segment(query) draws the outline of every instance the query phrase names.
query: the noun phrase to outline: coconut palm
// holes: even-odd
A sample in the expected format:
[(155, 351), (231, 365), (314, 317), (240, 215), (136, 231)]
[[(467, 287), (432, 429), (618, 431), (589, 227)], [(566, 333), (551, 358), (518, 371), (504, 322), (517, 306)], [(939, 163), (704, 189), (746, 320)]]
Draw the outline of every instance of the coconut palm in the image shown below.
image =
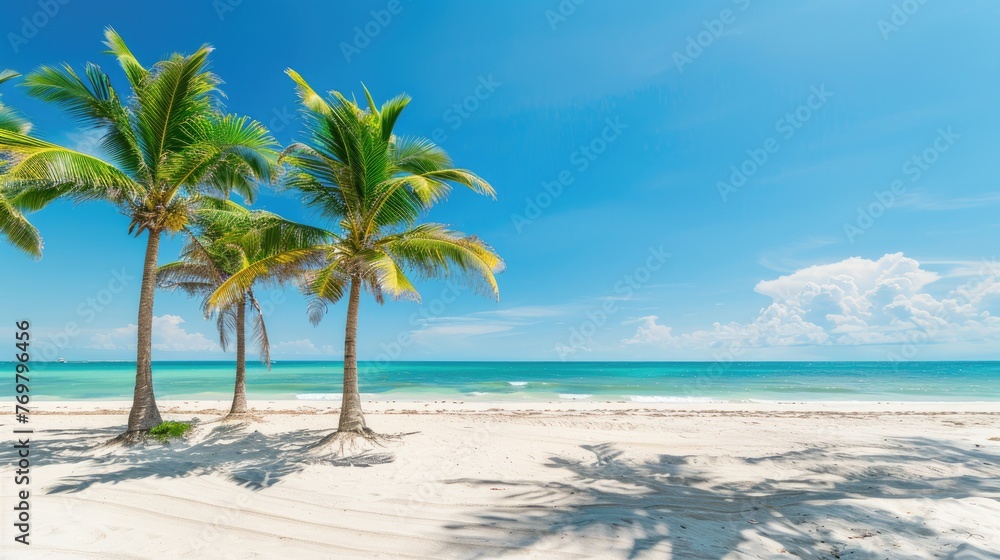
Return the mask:
[[(0, 232), (10, 244), (34, 258), (40, 258), (42, 250), (42, 241), (38, 230), (30, 224), (18, 207), (18, 197), (4, 188), (0, 193)], [(0, 102), (0, 131), (27, 136), (31, 128), (30, 123), (14, 110)], [(0, 84), (19, 76), (19, 74), (10, 70), (0, 70)], [(11, 164), (10, 158), (0, 149), (0, 175)]]
[(312, 298), (308, 315), (315, 325), (325, 314), (327, 305), (347, 296), (348, 302), (344, 348), (343, 398), (337, 432), (323, 441), (352, 441), (355, 436), (373, 436), (363, 416), (358, 384), (357, 331), (361, 289), (365, 289), (380, 305), (387, 298), (420, 300), (410, 276), (421, 278), (461, 277), (473, 287), (496, 298), (499, 292), (494, 274), (504, 267), (501, 259), (484, 241), (433, 223), (417, 223), (426, 210), (446, 197), (453, 184), (465, 186), (477, 193), (494, 197), (493, 187), (470, 171), (454, 168), (446, 152), (426, 139), (397, 137), (393, 132), (394, 124), (411, 99), (404, 95), (377, 106), (366, 88), (367, 110), (335, 91), (327, 98), (319, 96), (296, 72), (289, 70), (303, 105), (309, 141), (289, 146), (281, 157), (289, 166), (282, 185), (301, 193), (304, 202), (335, 229), (332, 242), (309, 249), (281, 252), (252, 264), (225, 281), (209, 302), (215, 308), (233, 304), (256, 277), (276, 268), (321, 254), (324, 263), (304, 277), (303, 288)]
[(64, 108), (84, 126), (101, 132), (100, 151), (108, 156), (106, 160), (16, 133), (0, 131), (0, 150), (14, 153), (16, 159), (3, 178), (5, 185), (18, 191), (25, 208), (37, 209), (62, 196), (77, 201), (106, 201), (118, 207), (131, 219), (128, 231), (136, 236), (147, 234), (138, 312), (136, 384), (127, 430), (120, 439), (128, 442), (144, 439), (146, 431), (161, 422), (152, 387), (151, 339), (158, 250), (162, 235), (178, 233), (187, 225), (203, 194), (223, 196), (233, 190), (250, 201), (259, 181), (270, 181), (275, 173), (276, 145), (264, 126), (250, 119), (222, 113), (218, 78), (206, 69), (211, 48), (205, 45), (190, 55), (175, 54), (147, 68), (140, 63), (113, 29), (106, 30), (106, 45), (123, 69), (131, 91), (123, 99), (112, 85), (110, 78), (95, 63), (86, 65), (82, 78), (70, 66), (43, 67), (25, 78), (28, 94)]
[[(157, 277), (159, 286), (166, 289), (179, 290), (190, 296), (202, 298), (202, 308), (207, 318), (215, 318), (221, 348), (226, 351), (231, 336), (235, 336), (236, 369), (234, 395), (228, 419), (244, 419), (250, 413), (246, 398), (246, 325), (248, 312), (252, 317), (252, 336), (259, 358), (270, 369), (270, 346), (265, 323), (265, 314), (252, 286), (231, 306), (214, 310), (209, 307), (208, 298), (225, 280), (248, 264), (269, 256), (264, 250), (283, 251), (313, 246), (328, 240), (326, 232), (286, 220), (275, 214), (263, 211), (251, 211), (234, 202), (205, 199), (195, 217), (185, 229), (188, 235), (181, 251), (180, 260), (159, 267)], [(308, 262), (300, 261), (291, 266), (275, 268), (257, 279), (256, 285), (280, 284), (299, 278)]]

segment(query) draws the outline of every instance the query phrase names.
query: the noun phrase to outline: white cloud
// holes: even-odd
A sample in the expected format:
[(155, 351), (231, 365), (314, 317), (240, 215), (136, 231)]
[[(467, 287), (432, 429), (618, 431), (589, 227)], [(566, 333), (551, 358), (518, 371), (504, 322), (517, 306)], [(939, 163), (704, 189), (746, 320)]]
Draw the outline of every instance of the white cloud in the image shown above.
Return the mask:
[(634, 344), (643, 343), (667, 343), (675, 341), (673, 335), (671, 334), (672, 328), (657, 323), (658, 317), (654, 315), (650, 315), (630, 322), (638, 322), (639, 326), (635, 335), (625, 342)]
[(106, 350), (129, 349), (135, 349), (137, 325), (128, 325), (130, 326), (114, 329), (105, 333), (97, 333), (91, 337), (92, 348)]
[(939, 295), (933, 295), (932, 289), (941, 276), (925, 269), (915, 260), (898, 253), (885, 255), (877, 260), (851, 258), (832, 264), (808, 267), (776, 279), (758, 282), (755, 291), (770, 298), (771, 302), (749, 323), (716, 323), (709, 329), (676, 335), (654, 315), (641, 318), (636, 333), (622, 342), (629, 344), (653, 344), (683, 348), (707, 348), (729, 343), (757, 346), (892, 344), (916, 340), (931, 342), (961, 341), (965, 342), (1000, 339), (1000, 318), (991, 315), (989, 306), (1000, 293), (1000, 270), (986, 263), (962, 285)]
[[(171, 351), (220, 351), (219, 345), (201, 333), (195, 332), (189, 333), (181, 325), (186, 321), (178, 315), (164, 315), (153, 318), (152, 337), (152, 348), (156, 350)], [(105, 350), (134, 350), (136, 346), (137, 327), (134, 323), (127, 326), (114, 329), (93, 335), (90, 340), (93, 348)]]

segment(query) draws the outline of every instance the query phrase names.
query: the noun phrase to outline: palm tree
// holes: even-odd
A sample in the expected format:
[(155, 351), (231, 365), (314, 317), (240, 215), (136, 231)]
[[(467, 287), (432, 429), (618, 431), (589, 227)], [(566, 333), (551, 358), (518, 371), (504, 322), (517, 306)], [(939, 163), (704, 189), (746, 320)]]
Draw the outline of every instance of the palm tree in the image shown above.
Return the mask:
[(381, 305), (386, 298), (420, 300), (408, 273), (424, 279), (460, 276), (482, 292), (499, 297), (495, 274), (504, 267), (501, 258), (482, 240), (433, 223), (416, 224), (424, 212), (446, 197), (453, 184), (463, 185), (477, 193), (494, 197), (493, 187), (470, 171), (453, 168), (449, 156), (427, 139), (397, 137), (393, 132), (394, 125), (411, 98), (403, 95), (377, 106), (366, 88), (367, 111), (337, 92), (323, 99), (296, 72), (289, 70), (303, 105), (310, 141), (289, 146), (281, 157), (290, 167), (283, 180), (284, 186), (302, 193), (303, 201), (336, 229), (332, 242), (307, 249), (282, 252), (252, 264), (226, 280), (210, 300), (211, 307), (224, 307), (238, 300), (254, 278), (280, 266), (321, 255), (324, 263), (304, 278), (303, 287), (312, 298), (308, 311), (313, 324), (319, 323), (329, 304), (348, 296), (344, 357), (343, 396), (338, 430), (323, 442), (351, 442), (356, 436), (373, 437), (363, 415), (358, 385), (357, 346), (358, 312), (362, 287)]
[[(36, 259), (41, 257), (42, 247), (41, 237), (36, 228), (29, 223), (18, 207), (18, 199), (5, 189), (0, 191), (0, 232), (8, 241), (11, 245)], [(14, 134), (27, 135), (31, 128), (30, 123), (14, 110), (0, 102), (0, 131)], [(21, 75), (10, 70), (0, 70), (0, 84)], [(2, 175), (11, 162), (8, 156), (0, 149), (0, 175)]]
[[(187, 228), (188, 237), (181, 251), (180, 260), (160, 267), (157, 274), (159, 287), (167, 289), (178, 289), (190, 296), (202, 298), (202, 308), (207, 318), (215, 317), (221, 349), (226, 350), (231, 336), (235, 334), (236, 372), (233, 402), (227, 419), (244, 419), (250, 414), (246, 398), (246, 330), (247, 312), (252, 315), (252, 335), (260, 360), (270, 369), (270, 346), (266, 328), (264, 312), (251, 287), (231, 306), (212, 311), (208, 304), (208, 298), (225, 280), (248, 264), (269, 256), (264, 250), (286, 251), (311, 246), (328, 241), (327, 232), (286, 220), (275, 214), (263, 211), (251, 211), (232, 201), (206, 199)], [(303, 261), (287, 267), (277, 267), (257, 279), (257, 284), (282, 284), (300, 277), (307, 262)]]
[(132, 91), (123, 99), (112, 86), (110, 78), (95, 64), (87, 64), (82, 79), (70, 66), (43, 67), (25, 78), (30, 95), (60, 106), (86, 126), (104, 133), (99, 146), (109, 161), (15, 133), (0, 132), (0, 149), (14, 153), (17, 159), (4, 176), (4, 183), (20, 191), (25, 207), (39, 209), (56, 198), (67, 197), (76, 201), (100, 200), (116, 205), (130, 218), (129, 234), (147, 234), (138, 312), (136, 384), (127, 429), (119, 439), (128, 442), (143, 440), (149, 429), (161, 422), (152, 387), (151, 337), (159, 242), (163, 234), (175, 234), (187, 225), (203, 194), (223, 196), (232, 191), (251, 201), (259, 181), (271, 181), (275, 173), (276, 145), (264, 126), (250, 119), (222, 113), (218, 78), (206, 69), (211, 48), (205, 45), (190, 55), (174, 54), (148, 68), (139, 63), (118, 34), (110, 28), (105, 33), (107, 47), (123, 69)]

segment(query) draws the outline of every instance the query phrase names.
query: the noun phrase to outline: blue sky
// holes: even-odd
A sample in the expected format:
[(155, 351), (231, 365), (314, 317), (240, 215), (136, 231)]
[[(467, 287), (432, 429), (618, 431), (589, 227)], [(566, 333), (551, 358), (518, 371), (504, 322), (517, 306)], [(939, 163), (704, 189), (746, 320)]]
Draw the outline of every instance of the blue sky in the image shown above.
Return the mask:
[[(110, 2), (8, 1), (1, 25), (0, 66), (27, 72), (42, 64), (98, 62), (122, 85), (123, 77), (100, 45), (104, 26), (115, 26), (144, 63), (210, 42), (213, 69), (223, 78), (228, 110), (262, 120), (283, 144), (300, 137), (292, 85), (282, 70), (292, 66), (318, 89), (359, 93), (362, 80), (380, 100), (406, 91), (414, 98), (396, 129), (437, 139), (460, 165), (477, 171), (499, 190), (496, 202), (458, 191), (428, 217), (486, 238), (506, 260), (499, 303), (438, 283), (422, 284), (423, 304), (362, 302), (359, 350), (362, 359), (689, 360), (774, 359), (1000, 359), (1000, 282), (996, 265), (1000, 201), (994, 165), (1000, 130), (999, 6), (992, 2), (847, 1), (780, 4), (746, 0), (677, 3), (577, 0), (491, 3), (443, 2), (298, 2), (180, 1), (167, 4)], [(46, 238), (44, 259), (36, 263), (0, 246), (5, 272), (0, 282), (5, 317), (29, 318), (49, 358), (130, 359), (144, 241), (126, 235), (127, 219), (106, 206), (57, 204), (30, 217)], [(340, 358), (345, 306), (335, 306), (319, 328), (306, 322), (304, 298), (292, 290), (268, 293), (270, 331), (277, 359)], [(195, 301), (161, 291), (157, 297), (154, 359), (224, 359)], [(27, 97), (19, 87), (5, 87), (4, 100), (30, 117), (39, 136), (87, 149), (95, 138), (63, 114)], [(313, 220), (291, 195), (264, 194), (256, 206), (302, 220)], [(176, 239), (162, 245), (161, 263), (172, 261), (180, 245)]]

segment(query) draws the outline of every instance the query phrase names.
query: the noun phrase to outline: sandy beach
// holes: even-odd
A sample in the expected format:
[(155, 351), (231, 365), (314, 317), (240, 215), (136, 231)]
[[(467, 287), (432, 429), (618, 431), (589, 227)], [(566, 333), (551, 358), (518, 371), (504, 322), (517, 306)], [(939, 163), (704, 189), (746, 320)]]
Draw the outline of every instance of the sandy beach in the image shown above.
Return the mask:
[[(1000, 525), (1000, 403), (877, 403), (697, 404), (556, 403), (366, 402), (369, 426), (388, 436), (379, 447), (362, 456), (337, 460), (308, 450), (336, 424), (336, 402), (256, 401), (259, 420), (247, 428), (213, 422), (226, 403), (215, 401), (169, 401), (160, 404), (166, 419), (199, 420), (196, 430), (185, 442), (124, 449), (99, 446), (123, 429), (128, 402), (54, 401), (39, 403), (33, 417), (31, 481), (31, 549), (11, 547), (10, 507), (4, 506), (4, 558), (933, 558), (997, 558)], [(3, 504), (14, 503), (12, 477), (4, 473)], [(2, 450), (6, 470), (13, 471), (11, 447)]]
[(317, 2), (24, 0), (5, 2), (0, 88), (0, 338), (7, 350), (0, 362), (0, 560), (491, 560), (1000, 560), (1000, 188), (989, 156), (1000, 142), (1000, 71), (1000, 1), (770, 2), (405, 1)]

